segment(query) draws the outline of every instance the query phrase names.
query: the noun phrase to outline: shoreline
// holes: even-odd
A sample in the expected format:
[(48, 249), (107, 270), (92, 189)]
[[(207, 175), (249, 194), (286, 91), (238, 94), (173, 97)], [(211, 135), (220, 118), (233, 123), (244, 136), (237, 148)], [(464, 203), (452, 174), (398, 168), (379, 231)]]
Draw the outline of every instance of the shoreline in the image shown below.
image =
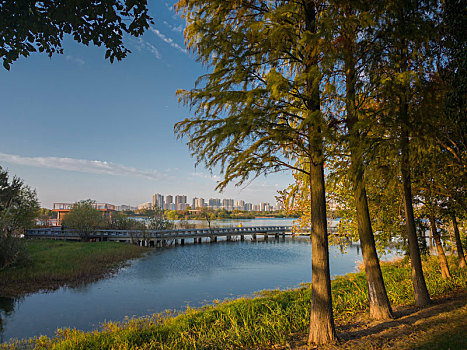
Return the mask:
[[(69, 344), (71, 349), (81, 347), (95, 348), (96, 344), (105, 344), (109, 347), (117, 348), (129, 343), (131, 347), (162, 344), (169, 349), (181, 348), (174, 344), (184, 343), (186, 348), (194, 345), (201, 348), (206, 347), (236, 348), (240, 347), (255, 348), (269, 347), (273, 344), (285, 344), (291, 342), (296, 334), (305, 334), (308, 323), (308, 313), (311, 292), (308, 284), (298, 288), (289, 290), (270, 290), (257, 292), (255, 296), (212, 303), (195, 309), (188, 308), (183, 312), (175, 314), (169, 312), (118, 322), (103, 323), (98, 330), (87, 332), (76, 330), (61, 330), (58, 337), (40, 337), (44, 349)], [(366, 279), (363, 272), (356, 272), (337, 277), (332, 281), (334, 311), (336, 320), (342, 322), (367, 311)], [(398, 258), (397, 261), (381, 263), (387, 285), (388, 295), (394, 308), (413, 304), (411, 292), (410, 265), (407, 260)], [(427, 284), (433, 298), (459, 291), (466, 291), (467, 272), (453, 267), (453, 279), (448, 281), (441, 278), (436, 257), (429, 257), (424, 263), (424, 268), (427, 272)], [(18, 345), (37, 340), (25, 340), (16, 341)], [(451, 265), (455, 258), (450, 257)], [(197, 329), (196, 333), (191, 333), (193, 329)], [(228, 338), (228, 343), (221, 345)]]
[(147, 248), (115, 242), (77, 242), (31, 239), (26, 242), (29, 257), (29, 261), (26, 265), (13, 267), (0, 272), (0, 279), (4, 282), (0, 287), (0, 297), (19, 298), (36, 293), (53, 291), (62, 287), (75, 287), (96, 281), (110, 276), (129, 263), (134, 259), (141, 258), (148, 252)]

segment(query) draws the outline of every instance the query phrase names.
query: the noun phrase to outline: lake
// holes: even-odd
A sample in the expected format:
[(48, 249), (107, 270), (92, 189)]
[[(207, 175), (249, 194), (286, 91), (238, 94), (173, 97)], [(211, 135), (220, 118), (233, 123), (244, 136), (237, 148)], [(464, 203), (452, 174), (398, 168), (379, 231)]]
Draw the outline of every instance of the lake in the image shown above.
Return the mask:
[[(161, 312), (167, 309), (184, 310), (187, 306), (196, 307), (217, 300), (255, 294), (254, 292), (266, 289), (284, 289), (296, 287), (302, 283), (311, 281), (311, 244), (308, 237), (296, 237), (283, 240), (222, 242), (180, 246), (163, 249), (154, 249), (144, 257), (133, 261), (127, 266), (111, 277), (76, 288), (63, 288), (47, 293), (36, 293), (17, 300), (0, 297), (0, 341), (6, 341), (11, 338), (20, 338), (44, 335), (53, 336), (57, 328), (67, 327), (89, 330), (97, 328), (102, 321), (120, 321), (128, 317), (136, 317)], [(330, 246), (330, 263), (332, 276), (340, 275), (355, 271), (362, 259), (360, 248), (358, 244), (353, 243), (346, 246)], [(290, 219), (256, 219), (254, 220), (240, 220), (243, 226), (276, 225), (290, 225)], [(399, 253), (394, 252), (381, 258), (390, 260)], [(230, 221), (235, 227), (239, 224)]]

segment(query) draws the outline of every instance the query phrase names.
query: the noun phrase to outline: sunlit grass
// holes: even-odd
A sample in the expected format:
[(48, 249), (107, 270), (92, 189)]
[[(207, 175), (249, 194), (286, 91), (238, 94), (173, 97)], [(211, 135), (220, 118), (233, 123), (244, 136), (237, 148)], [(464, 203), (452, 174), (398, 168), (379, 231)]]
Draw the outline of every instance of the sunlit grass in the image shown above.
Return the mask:
[[(59, 330), (55, 338), (43, 337), (36, 339), (9, 344), (13, 348), (20, 347), (27, 343), (34, 344), (39, 349), (209, 349), (270, 348), (275, 344), (286, 344), (295, 334), (305, 333), (308, 326), (311, 291), (308, 285), (303, 285), (300, 289), (282, 291), (264, 291), (252, 298), (242, 298), (231, 301), (219, 302), (197, 309), (189, 309), (178, 315), (167, 313), (157, 314), (150, 317), (134, 319), (119, 323), (110, 322), (103, 324), (100, 331), (86, 332), (74, 330)], [(365, 274), (355, 273), (334, 279), (332, 285), (335, 318), (345, 318), (367, 309), (367, 296)], [(393, 305), (413, 304), (413, 291), (410, 276), (410, 264), (405, 259), (396, 262), (383, 264), (382, 269), (390, 300)], [(450, 281), (442, 279), (436, 258), (430, 258), (423, 262), (428, 289), (433, 297), (455, 290), (466, 289), (467, 271), (459, 270), (453, 260), (451, 266), (453, 277)]]

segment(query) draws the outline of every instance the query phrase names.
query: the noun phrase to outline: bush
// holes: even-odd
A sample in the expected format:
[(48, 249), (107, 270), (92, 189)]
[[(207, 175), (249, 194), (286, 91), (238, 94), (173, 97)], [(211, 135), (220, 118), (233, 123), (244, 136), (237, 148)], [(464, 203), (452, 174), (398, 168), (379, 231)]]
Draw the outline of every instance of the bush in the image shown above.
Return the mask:
[(0, 270), (4, 269), (11, 266), (25, 264), (28, 260), (27, 250), (26, 249), (25, 242), (20, 238), (12, 236), (0, 236)]

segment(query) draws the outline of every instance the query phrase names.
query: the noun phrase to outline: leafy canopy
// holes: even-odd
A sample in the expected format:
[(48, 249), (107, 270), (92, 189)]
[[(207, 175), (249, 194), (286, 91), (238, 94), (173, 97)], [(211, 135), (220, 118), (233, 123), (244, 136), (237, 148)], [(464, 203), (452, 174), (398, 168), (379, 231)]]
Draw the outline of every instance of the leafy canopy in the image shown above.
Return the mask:
[(55, 53), (63, 53), (62, 42), (65, 34), (71, 35), (74, 40), (85, 45), (93, 44), (99, 46), (103, 45), (106, 49), (105, 57), (109, 58), (112, 63), (114, 59), (121, 60), (130, 52), (123, 44), (123, 35), (140, 36), (153, 20), (148, 14), (147, 0), (64, 0), (60, 1), (50, 0), (41, 1), (25, 0), (14, 1), (10, 0), (0, 0), (0, 26), (2, 30), (0, 37), (0, 56), (3, 60), (3, 67), (9, 71), (11, 64), (21, 56), (27, 57), (32, 52), (44, 52), (51, 56)]

